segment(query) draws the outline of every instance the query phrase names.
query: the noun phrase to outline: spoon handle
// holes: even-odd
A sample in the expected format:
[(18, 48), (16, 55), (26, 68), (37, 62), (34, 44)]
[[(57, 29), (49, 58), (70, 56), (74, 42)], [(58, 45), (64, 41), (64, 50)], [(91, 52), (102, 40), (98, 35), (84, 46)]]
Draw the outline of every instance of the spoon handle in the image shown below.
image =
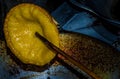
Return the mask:
[(60, 54), (61, 55), (67, 59), (74, 65), (81, 69), (82, 71), (86, 73), (91, 77), (94, 79), (102, 79), (100, 78), (96, 75), (96, 74), (92, 72), (80, 63), (79, 63), (73, 59), (73, 58), (68, 55), (63, 51), (54, 45), (45, 38), (38, 33), (37, 32), (35, 33), (36, 37), (38, 37), (48, 48), (56, 53)]

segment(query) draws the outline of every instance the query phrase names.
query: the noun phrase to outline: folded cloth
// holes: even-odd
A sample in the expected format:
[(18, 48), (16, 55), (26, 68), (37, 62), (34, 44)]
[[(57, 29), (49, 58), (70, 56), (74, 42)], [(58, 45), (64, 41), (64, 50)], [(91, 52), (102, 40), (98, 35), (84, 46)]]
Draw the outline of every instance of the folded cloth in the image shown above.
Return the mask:
[(113, 44), (113, 42), (118, 38), (116, 37), (105, 29), (102, 25), (99, 25), (95, 26), (94, 23), (97, 19), (92, 16), (86, 12), (80, 12), (76, 14), (61, 28), (64, 30), (76, 32), (84, 34), (98, 39), (108, 43), (111, 45)]

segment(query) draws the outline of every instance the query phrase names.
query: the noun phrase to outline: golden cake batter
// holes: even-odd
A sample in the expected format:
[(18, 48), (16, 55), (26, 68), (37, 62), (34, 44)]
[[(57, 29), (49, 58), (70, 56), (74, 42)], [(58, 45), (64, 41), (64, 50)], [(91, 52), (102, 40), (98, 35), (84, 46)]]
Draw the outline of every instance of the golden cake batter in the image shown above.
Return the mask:
[(8, 46), (15, 55), (16, 56), (24, 63), (28, 64), (32, 64), (40, 66), (42, 66), (50, 62), (55, 56), (55, 54), (48, 49), (35, 35), (35, 32), (37, 32), (46, 38), (55, 45), (58, 46), (59, 46), (59, 37), (57, 27), (52, 18), (44, 9), (36, 5), (27, 3), (23, 3), (25, 4), (20, 4), (10, 10), (7, 15), (5, 19), (4, 27), (4, 31), (6, 40)]

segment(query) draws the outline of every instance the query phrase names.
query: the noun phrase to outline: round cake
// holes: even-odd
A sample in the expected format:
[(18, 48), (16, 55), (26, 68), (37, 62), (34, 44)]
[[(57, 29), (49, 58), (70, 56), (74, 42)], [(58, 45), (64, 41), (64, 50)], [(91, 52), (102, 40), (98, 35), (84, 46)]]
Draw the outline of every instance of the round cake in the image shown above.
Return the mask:
[(27, 64), (32, 64), (40, 66), (42, 66), (48, 63), (55, 57), (55, 53), (50, 50), (46, 47), (42, 41), (35, 36), (35, 32), (37, 32), (58, 47), (59, 47), (59, 35), (57, 27), (57, 25), (54, 21), (52, 17), (53, 16), (50, 16), (48, 12), (39, 6), (33, 4), (27, 3), (22, 3), (24, 4), (20, 4), (12, 8), (8, 13), (5, 19), (4, 26), (4, 32), (6, 41), (8, 46), (14, 55), (20, 60), (24, 63)]

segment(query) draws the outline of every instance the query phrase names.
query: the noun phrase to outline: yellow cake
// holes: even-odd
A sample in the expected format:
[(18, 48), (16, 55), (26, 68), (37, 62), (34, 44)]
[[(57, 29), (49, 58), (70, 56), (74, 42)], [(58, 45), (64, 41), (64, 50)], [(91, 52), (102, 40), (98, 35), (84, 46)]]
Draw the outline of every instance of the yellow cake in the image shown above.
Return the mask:
[(27, 64), (32, 64), (40, 66), (42, 66), (48, 63), (55, 57), (55, 53), (50, 50), (45, 46), (43, 42), (38, 39), (35, 35), (35, 32), (37, 32), (43, 36), (55, 45), (59, 47), (59, 37), (56, 23), (54, 22), (52, 17), (49, 15), (47, 11), (40, 7), (36, 5), (28, 3), (22, 3), (24, 4), (20, 4), (12, 8), (8, 13), (5, 19), (4, 28), (4, 32), (6, 41), (8, 46), (11, 50), (14, 55), (24, 63)]

